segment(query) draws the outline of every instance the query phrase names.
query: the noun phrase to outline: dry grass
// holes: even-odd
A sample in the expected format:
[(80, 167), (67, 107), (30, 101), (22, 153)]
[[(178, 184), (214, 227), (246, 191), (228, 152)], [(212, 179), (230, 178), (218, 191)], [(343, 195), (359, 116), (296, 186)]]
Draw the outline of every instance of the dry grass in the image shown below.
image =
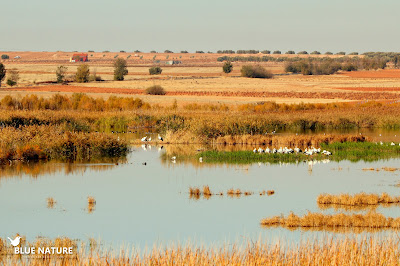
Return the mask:
[(302, 216), (298, 216), (291, 212), (287, 217), (281, 216), (277, 216), (270, 218), (266, 218), (261, 221), (261, 225), (265, 227), (274, 226), (278, 226), (288, 228), (316, 228), (320, 229), (345, 227), (346, 228), (361, 228), (384, 229), (400, 229), (400, 218), (388, 218), (381, 214), (380, 213), (370, 212), (366, 214), (352, 214), (348, 215), (342, 213), (330, 215), (319, 213), (313, 213), (309, 212)]
[(385, 193), (380, 194), (382, 195), (375, 194), (359, 193), (354, 195), (346, 194), (335, 195), (327, 194), (322, 194), (318, 196), (317, 201), (318, 204), (335, 205), (346, 205), (350, 206), (371, 205), (385, 204), (400, 203), (400, 197), (393, 197)]
[[(39, 266), (52, 265), (122, 265), (218, 265), (222, 266), (235, 265), (339, 265), (347, 266), (356, 265), (374, 266), (379, 265), (399, 265), (400, 250), (398, 238), (392, 237), (382, 239), (369, 237), (364, 237), (360, 239), (350, 238), (325, 238), (321, 240), (313, 240), (307, 239), (299, 244), (293, 244), (285, 242), (278, 244), (272, 244), (260, 242), (249, 242), (243, 246), (233, 245), (217, 247), (198, 248), (191, 246), (171, 246), (164, 248), (154, 248), (142, 253), (135, 248), (130, 252), (122, 248), (114, 252), (100, 249), (97, 245), (89, 249), (85, 243), (78, 248), (75, 241), (63, 238), (54, 241), (46, 240), (39, 240), (34, 244), (38, 245), (61, 246), (73, 246), (75, 255), (65, 258), (57, 256), (48, 256), (39, 260), (29, 256), (7, 256), (13, 251), (8, 247), (1, 250), (0, 261), (6, 265), (35, 265)], [(5, 240), (0, 239), (0, 248), (4, 247)]]

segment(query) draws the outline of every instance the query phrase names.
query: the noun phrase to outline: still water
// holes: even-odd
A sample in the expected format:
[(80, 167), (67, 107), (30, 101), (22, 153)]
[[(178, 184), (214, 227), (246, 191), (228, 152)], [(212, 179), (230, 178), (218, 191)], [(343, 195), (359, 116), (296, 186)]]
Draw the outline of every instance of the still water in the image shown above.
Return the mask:
[[(325, 213), (334, 213), (334, 209), (320, 210), (316, 202), (317, 196), (321, 193), (352, 193), (365, 192), (399, 194), (400, 171), (391, 172), (362, 171), (363, 168), (399, 167), (400, 159), (352, 163), (347, 161), (289, 164), (213, 165), (178, 161), (174, 163), (168, 159), (163, 161), (161, 156), (164, 151), (156, 148), (144, 150), (136, 146), (126, 159), (118, 164), (112, 163), (102, 163), (90, 164), (48, 162), (35, 165), (22, 167), (8, 166), (0, 170), (0, 212), (3, 216), (0, 220), (0, 237), (5, 238), (18, 233), (27, 237), (29, 242), (38, 236), (51, 237), (63, 236), (84, 241), (93, 238), (115, 246), (130, 245), (142, 248), (171, 243), (195, 243), (209, 245), (259, 239), (269, 241), (287, 240), (295, 242), (304, 237), (319, 238), (335, 234), (327, 232), (291, 231), (285, 229), (273, 228), (267, 229), (259, 226), (262, 218), (293, 212), (303, 214), (307, 211), (321, 211)], [(201, 187), (208, 184), (212, 192), (224, 192), (225, 196), (213, 196), (209, 199), (194, 200), (189, 198), (188, 189), (192, 186)], [(253, 191), (254, 195), (235, 198), (226, 197), (226, 191), (231, 188)], [(380, 207), (377, 210), (385, 215), (395, 217), (399, 216), (398, 206), (388, 208)], [(87, 196), (93, 196), (96, 200), (95, 211), (88, 212)], [(53, 197), (57, 202), (54, 208), (48, 208), (46, 198)], [(260, 196), (259, 191), (274, 189), (276, 194)]]

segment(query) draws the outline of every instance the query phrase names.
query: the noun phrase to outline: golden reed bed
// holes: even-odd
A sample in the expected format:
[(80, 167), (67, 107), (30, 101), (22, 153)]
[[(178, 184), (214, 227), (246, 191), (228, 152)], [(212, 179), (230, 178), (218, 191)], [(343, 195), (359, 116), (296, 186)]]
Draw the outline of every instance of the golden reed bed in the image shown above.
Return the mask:
[(354, 195), (346, 194), (335, 195), (327, 194), (323, 194), (319, 195), (317, 199), (317, 203), (320, 204), (333, 205), (331, 204), (340, 205), (358, 206), (363, 205), (374, 205), (383, 204), (400, 203), (400, 197), (395, 197), (391, 196), (386, 193), (382, 193), (381, 195), (375, 194), (359, 193)]
[(304, 241), (296, 245), (285, 243), (270, 245), (258, 242), (249, 243), (243, 247), (225, 245), (221, 247), (199, 248), (188, 246), (172, 246), (165, 248), (154, 248), (141, 255), (138, 250), (133, 249), (132, 251), (123, 249), (112, 252), (100, 251), (97, 244), (91, 245), (88, 252), (79, 247), (77, 254), (69, 258), (62, 259), (55, 256), (50, 256), (45, 259), (30, 259), (26, 256), (11, 256), (1, 255), (0, 262), (5, 265), (35, 265), (39, 266), (50, 265), (344, 265), (400, 265), (400, 251), (398, 238), (391, 237), (386, 239), (364, 238), (360, 240), (350, 239), (327, 239), (319, 241), (313, 240)]
[(327, 214), (306, 212), (308, 213), (302, 216), (298, 216), (291, 212), (288, 216), (275, 216), (261, 220), (261, 225), (264, 227), (272, 227), (297, 228), (318, 228), (322, 229), (326, 228), (330, 229), (335, 228), (344, 228), (389, 229), (400, 229), (400, 218), (396, 218), (386, 217), (380, 213), (372, 212), (365, 214), (348, 214), (340, 213), (331, 215)]

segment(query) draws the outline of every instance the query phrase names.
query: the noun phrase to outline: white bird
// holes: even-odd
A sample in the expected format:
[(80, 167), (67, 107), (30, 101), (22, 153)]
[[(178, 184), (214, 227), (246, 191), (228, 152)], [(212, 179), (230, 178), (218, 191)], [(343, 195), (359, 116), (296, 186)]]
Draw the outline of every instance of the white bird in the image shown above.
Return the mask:
[(265, 151), (265, 153), (270, 153), (270, 149), (267, 147)]
[(391, 142), (391, 146), (395, 146), (396, 144), (393, 142)]
[(158, 140), (163, 141), (163, 139), (159, 134), (158, 136)]
[(146, 142), (147, 140), (147, 136), (143, 137), (141, 140), (142, 142)]
[(264, 150), (260, 147), (259, 146), (258, 152), (260, 153), (264, 153)]
[(8, 238), (11, 243), (11, 245), (15, 247), (19, 245), (20, 244), (20, 240), (21, 238), (22, 237), (18, 236), (13, 240), (12, 239), (8, 237)]
[(147, 149), (147, 148), (146, 144), (142, 144), (142, 146), (141, 146), (144, 151), (148, 150)]
[(162, 152), (161, 151), (163, 148), (163, 146), (162, 146), (158, 148), (158, 152)]
[(150, 141), (151, 141), (151, 137), (147, 140)]
[(174, 156), (170, 159), (172, 160), (176, 160), (176, 156)]
[(203, 162), (203, 158), (201, 156), (199, 159), (200, 164), (201, 163)]
[(253, 153), (257, 153), (257, 149), (255, 147), (253, 150)]
[(383, 145), (383, 143), (384, 142), (380, 141), (380, 145)]

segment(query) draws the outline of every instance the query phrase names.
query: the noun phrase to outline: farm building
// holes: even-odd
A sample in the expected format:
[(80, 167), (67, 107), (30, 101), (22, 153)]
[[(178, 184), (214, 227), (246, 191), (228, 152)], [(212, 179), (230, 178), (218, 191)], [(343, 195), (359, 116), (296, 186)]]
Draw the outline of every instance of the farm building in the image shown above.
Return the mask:
[(88, 54), (84, 53), (80, 53), (82, 54), (72, 54), (74, 55), (70, 58), (70, 62), (87, 62), (88, 60)]

